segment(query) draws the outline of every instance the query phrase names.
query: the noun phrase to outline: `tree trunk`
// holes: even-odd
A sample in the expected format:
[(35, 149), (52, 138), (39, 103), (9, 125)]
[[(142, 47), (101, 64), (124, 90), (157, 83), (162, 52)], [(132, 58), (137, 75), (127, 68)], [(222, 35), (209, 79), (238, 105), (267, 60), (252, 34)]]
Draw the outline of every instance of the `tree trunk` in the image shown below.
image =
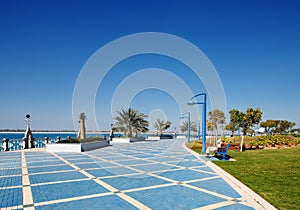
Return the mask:
[(242, 152), (243, 151), (243, 147), (244, 135), (242, 135), (242, 137), (240, 147), (240, 151)]
[(129, 135), (128, 137), (132, 137), (132, 129), (130, 123), (128, 123), (128, 128), (129, 132), (128, 136)]

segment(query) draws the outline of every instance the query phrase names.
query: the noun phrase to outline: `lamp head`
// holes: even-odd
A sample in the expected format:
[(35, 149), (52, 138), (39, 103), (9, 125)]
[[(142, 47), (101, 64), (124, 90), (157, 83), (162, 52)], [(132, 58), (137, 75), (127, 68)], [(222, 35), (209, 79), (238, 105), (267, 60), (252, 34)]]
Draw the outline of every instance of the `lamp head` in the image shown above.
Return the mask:
[(195, 105), (195, 102), (191, 100), (187, 102), (187, 105), (191, 106)]

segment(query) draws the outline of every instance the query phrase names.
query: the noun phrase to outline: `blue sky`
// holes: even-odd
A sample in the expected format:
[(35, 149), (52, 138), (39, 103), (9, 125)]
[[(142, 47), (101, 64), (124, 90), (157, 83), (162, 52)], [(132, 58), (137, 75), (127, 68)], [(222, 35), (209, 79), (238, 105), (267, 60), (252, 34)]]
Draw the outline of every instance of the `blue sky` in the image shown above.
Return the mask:
[[(249, 107), (259, 107), (263, 112), (263, 119), (284, 119), (295, 122), (300, 126), (299, 72), (300, 68), (300, 3), (296, 1), (232, 1), (213, 1), (143, 1), (6, 1), (0, 0), (0, 68), (1, 76), (0, 91), (1, 95), (0, 114), (0, 128), (24, 128), (24, 115), (29, 112), (32, 116), (32, 129), (73, 129), (72, 110), (72, 97), (76, 80), (84, 64), (102, 46), (116, 39), (129, 34), (144, 32), (161, 32), (175, 35), (187, 40), (201, 49), (214, 65), (222, 81), (227, 101), (227, 111), (234, 108), (244, 111)], [(193, 93), (203, 92), (204, 86), (190, 73), (186, 73), (185, 67), (176, 61), (156, 55), (144, 55), (129, 59), (120, 63), (108, 74), (99, 90), (98, 96), (104, 89), (103, 98), (96, 98), (96, 113), (100, 130), (108, 129), (112, 119), (107, 113), (110, 109), (110, 101), (112, 93), (120, 82), (134, 71), (145, 68), (159, 68), (166, 69), (188, 82)], [(178, 109), (169, 95), (157, 90), (148, 90), (137, 95), (132, 102), (133, 107), (147, 114), (154, 110), (161, 110), (173, 123), (172, 130), (180, 124)]]

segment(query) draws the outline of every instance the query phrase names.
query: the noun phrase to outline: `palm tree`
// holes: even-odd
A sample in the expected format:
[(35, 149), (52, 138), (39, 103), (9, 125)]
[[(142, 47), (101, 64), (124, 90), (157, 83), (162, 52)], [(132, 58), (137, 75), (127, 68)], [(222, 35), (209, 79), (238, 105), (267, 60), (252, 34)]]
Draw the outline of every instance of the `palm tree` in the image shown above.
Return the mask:
[(171, 126), (171, 122), (170, 121), (166, 121), (158, 119), (156, 119), (156, 122), (154, 124), (154, 128), (158, 130), (160, 132), (160, 136), (162, 136), (163, 131), (167, 129)]
[(144, 132), (148, 131), (147, 125), (148, 127), (149, 123), (145, 118), (147, 118), (147, 115), (145, 115), (142, 113), (140, 113), (136, 110), (130, 108), (127, 110), (122, 109), (122, 110), (117, 112), (119, 116), (115, 117), (114, 119), (116, 122), (114, 126), (118, 131), (124, 132), (125, 136), (132, 137), (132, 133), (135, 132), (136, 134), (140, 132)]
[[(180, 131), (182, 132), (186, 132), (188, 129), (188, 122), (186, 121), (184, 121), (180, 127)], [(197, 126), (195, 122), (191, 122), (190, 125), (190, 130), (196, 132), (198, 131)]]
[(134, 126), (133, 125), (133, 130), (135, 133), (137, 137), (138, 132), (139, 133), (144, 133), (148, 131), (149, 129), (148, 130), (149, 122), (144, 119), (148, 117), (149, 116), (142, 114), (144, 113), (137, 113), (137, 114)]

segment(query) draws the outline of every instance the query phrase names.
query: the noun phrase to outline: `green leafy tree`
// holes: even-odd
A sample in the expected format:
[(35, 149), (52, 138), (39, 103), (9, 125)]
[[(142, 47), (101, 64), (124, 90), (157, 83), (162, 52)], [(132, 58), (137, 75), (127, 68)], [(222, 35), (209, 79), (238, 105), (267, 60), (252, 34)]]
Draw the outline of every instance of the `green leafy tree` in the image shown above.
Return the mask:
[(116, 121), (116, 122), (114, 126), (118, 131), (124, 132), (124, 135), (130, 137), (132, 137), (133, 132), (137, 133), (136, 134), (140, 132), (144, 132), (148, 131), (148, 128), (149, 122), (144, 119), (148, 117), (142, 113), (140, 113), (136, 110), (130, 108), (127, 110), (122, 110), (117, 112), (118, 114), (119, 115), (113, 119)]
[(265, 128), (266, 132), (269, 134), (270, 134), (272, 130), (276, 129), (277, 125), (276, 121), (274, 120), (266, 120), (268, 121), (261, 122), (260, 125), (261, 127)]
[[(214, 128), (213, 124), (208, 120), (207, 119), (206, 126), (207, 131), (211, 132), (215, 129)], [(209, 135), (210, 135), (210, 134), (209, 133)]]
[(238, 127), (233, 125), (234, 124), (228, 123), (230, 124), (226, 124), (225, 129), (229, 131), (231, 131), (231, 136), (233, 136), (235, 131), (239, 130), (238, 129)]
[(229, 111), (230, 117), (230, 123), (229, 123), (233, 128), (234, 126), (234, 130), (238, 130), (242, 122), (243, 116), (244, 118), (244, 113), (243, 113), (236, 109), (233, 109)]
[(292, 129), (296, 124), (293, 122), (292, 122), (285, 120), (275, 120), (276, 125), (275, 132), (281, 134), (284, 132), (288, 132), (288, 130)]
[(209, 120), (208, 120), (211, 124), (216, 133), (216, 138), (218, 135), (219, 128), (221, 124), (225, 124), (225, 118), (226, 120), (224, 112), (218, 109), (215, 109), (213, 110), (208, 113), (209, 117)]
[(243, 133), (241, 141), (241, 145), (240, 147), (242, 152), (243, 140), (244, 142), (244, 136), (248, 133), (253, 133), (253, 131), (252, 127), (260, 122), (262, 117), (262, 113), (260, 109), (258, 108), (248, 108), (246, 111), (246, 113), (244, 113), (236, 109), (230, 110), (229, 112), (231, 116), (230, 117), (230, 124), (238, 128), (241, 128)]
[(240, 113), (240, 118), (241, 122), (239, 123), (239, 127), (242, 128), (244, 136), (245, 135), (247, 134), (247, 131), (250, 131), (251, 133), (251, 128), (255, 125), (260, 123), (262, 117), (262, 113), (260, 109), (258, 108), (248, 108), (246, 112), (247, 113)]
[(169, 121), (165, 121), (160, 119), (156, 119), (156, 121), (153, 126), (154, 126), (154, 128), (158, 130), (160, 132), (160, 136), (162, 136), (163, 132), (164, 131), (170, 127), (171, 126), (171, 122)]
[(291, 129), (291, 132), (296, 133), (300, 133), (300, 128), (295, 128)]
[[(186, 132), (188, 129), (188, 122), (186, 121), (184, 121), (180, 127), (180, 131), (182, 132)], [(190, 130), (196, 132), (198, 131), (197, 126), (195, 122), (191, 122), (190, 125)]]

